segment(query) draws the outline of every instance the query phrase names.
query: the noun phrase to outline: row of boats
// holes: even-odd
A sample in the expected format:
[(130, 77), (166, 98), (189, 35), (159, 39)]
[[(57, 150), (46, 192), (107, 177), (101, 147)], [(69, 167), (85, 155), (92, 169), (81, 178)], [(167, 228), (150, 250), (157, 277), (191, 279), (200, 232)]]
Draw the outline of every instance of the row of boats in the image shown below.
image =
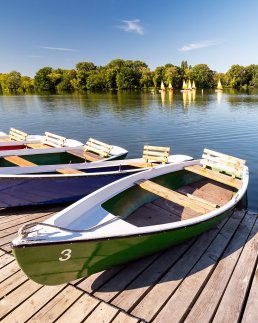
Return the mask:
[[(194, 81), (189, 80), (187, 81), (183, 80), (183, 82), (182, 89), (179, 91), (184, 92), (188, 92), (195, 91), (197, 88)], [(223, 91), (223, 87), (220, 80), (219, 79), (217, 86), (215, 90), (215, 92), (221, 92)], [(161, 81), (161, 84), (159, 92), (161, 92), (159, 93), (165, 92), (166, 88), (163, 81)], [(171, 92), (173, 92), (173, 87), (171, 83), (172, 82), (169, 82), (168, 89)]]
[[(170, 154), (170, 147), (144, 146), (142, 157), (135, 159), (125, 159), (127, 151), (120, 147), (107, 144), (91, 138), (84, 145), (74, 140), (48, 133), (41, 137), (33, 138), (29, 136), (13, 139), (11, 134), (1, 134), (0, 169), (1, 194), (0, 199), (1, 207), (68, 202), (75, 202), (42, 223), (27, 224), (20, 228), (18, 237), (11, 242), (13, 253), (19, 265), (28, 277), (41, 284), (54, 285), (65, 283), (116, 266), (174, 245), (200, 234), (231, 213), (245, 195), (249, 181), (248, 169), (244, 160), (204, 148), (202, 159), (194, 159), (190, 156)], [(39, 140), (39, 142), (28, 143), (30, 140)]]

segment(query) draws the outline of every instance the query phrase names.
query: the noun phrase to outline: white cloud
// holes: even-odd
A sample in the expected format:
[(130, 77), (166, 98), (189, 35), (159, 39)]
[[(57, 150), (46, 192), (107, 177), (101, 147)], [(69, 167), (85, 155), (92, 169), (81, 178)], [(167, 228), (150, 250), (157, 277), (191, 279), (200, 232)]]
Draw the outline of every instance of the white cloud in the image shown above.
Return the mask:
[(76, 51), (75, 49), (67, 48), (58, 47), (44, 46), (40, 46), (41, 48), (50, 50), (63, 51)]
[(142, 35), (144, 34), (144, 30), (140, 23), (140, 20), (138, 19), (134, 19), (136, 20), (122, 20), (123, 23), (124, 24), (118, 27), (127, 32), (134, 32), (138, 34)]
[(187, 45), (185, 45), (182, 47), (177, 50), (180, 51), (184, 52), (198, 49), (212, 46), (219, 44), (220, 43), (212, 40), (207, 40), (209, 41), (204, 41), (196, 43), (192, 43)]

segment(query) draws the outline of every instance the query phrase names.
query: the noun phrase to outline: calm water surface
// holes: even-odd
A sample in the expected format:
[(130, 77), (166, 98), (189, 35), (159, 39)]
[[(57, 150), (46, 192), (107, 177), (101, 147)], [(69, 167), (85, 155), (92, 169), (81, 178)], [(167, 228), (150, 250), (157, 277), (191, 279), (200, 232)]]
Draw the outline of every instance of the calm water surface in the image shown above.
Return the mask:
[(0, 96), (0, 130), (8, 132), (10, 127), (14, 127), (32, 134), (41, 134), (48, 131), (85, 142), (90, 136), (111, 144), (120, 145), (129, 151), (128, 157), (132, 158), (141, 156), (144, 144), (170, 146), (174, 154), (183, 153), (199, 158), (205, 147), (238, 157), (247, 160), (250, 172), (250, 181), (248, 193), (249, 203), (249, 208), (258, 211), (258, 93), (239, 93), (232, 92), (217, 94), (212, 91), (206, 91), (202, 92), (197, 90), (195, 95), (177, 92), (173, 94), (169, 93), (162, 95), (158, 93), (119, 92), (102, 94), (41, 96)]

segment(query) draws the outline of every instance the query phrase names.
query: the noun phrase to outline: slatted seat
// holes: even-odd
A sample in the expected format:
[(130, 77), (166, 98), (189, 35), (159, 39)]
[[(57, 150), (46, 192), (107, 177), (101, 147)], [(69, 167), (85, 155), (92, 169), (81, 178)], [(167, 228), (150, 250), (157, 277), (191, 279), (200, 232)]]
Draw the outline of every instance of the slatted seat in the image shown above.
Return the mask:
[(113, 146), (107, 144), (92, 138), (89, 138), (89, 139), (84, 147), (85, 153), (90, 152), (91, 154), (89, 155), (92, 155), (92, 153), (103, 158), (106, 158), (110, 156), (110, 153), (113, 147)]
[(3, 157), (6, 161), (11, 162), (11, 163), (16, 165), (19, 166), (23, 167), (30, 166), (37, 166), (36, 164), (26, 160), (27, 159), (22, 158), (18, 156), (5, 156), (7, 157)]
[(113, 146), (104, 143), (99, 141), (92, 138), (90, 138), (87, 142), (83, 149), (73, 149), (67, 150), (67, 153), (69, 153), (73, 155), (84, 159), (91, 162), (103, 160), (105, 158), (109, 157)]
[(205, 200), (191, 196), (190, 194), (186, 195), (180, 193), (153, 182), (149, 180), (141, 180), (143, 181), (138, 181), (136, 184), (140, 186), (142, 188), (154, 194), (173, 202), (181, 206), (189, 208), (193, 210), (198, 213), (203, 214), (212, 211), (216, 209), (216, 205), (213, 204)]
[(35, 149), (49, 148), (50, 147), (60, 148), (64, 146), (66, 139), (66, 138), (49, 132), (45, 132), (45, 136), (43, 138), (42, 142), (40, 143), (27, 144), (27, 147)]
[(12, 140), (19, 141), (26, 141), (28, 134), (24, 132), (14, 128), (10, 128), (9, 134), (9, 138)]
[(202, 165), (197, 165), (185, 167), (185, 170), (198, 174), (205, 177), (238, 189), (240, 189), (242, 185), (242, 179), (245, 162), (244, 160), (231, 156), (216, 152), (208, 149), (204, 149), (204, 150), (200, 164)]
[(18, 141), (26, 141), (26, 140), (28, 136), (28, 134), (24, 132), (14, 128), (10, 128), (9, 135), (7, 138), (1, 138), (0, 141), (11, 141), (9, 140)]
[(143, 157), (143, 162), (134, 163), (130, 163), (130, 166), (139, 167), (150, 167), (158, 165), (159, 163), (166, 164), (168, 161), (168, 159), (170, 151), (170, 147), (151, 146), (145, 145), (143, 150), (143, 154), (142, 159)]

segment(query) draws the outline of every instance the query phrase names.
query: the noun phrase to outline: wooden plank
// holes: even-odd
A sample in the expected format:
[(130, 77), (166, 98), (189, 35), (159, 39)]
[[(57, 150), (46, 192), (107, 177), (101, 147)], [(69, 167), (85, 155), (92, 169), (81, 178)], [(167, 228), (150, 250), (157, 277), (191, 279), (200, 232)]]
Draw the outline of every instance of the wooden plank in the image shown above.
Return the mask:
[(122, 270), (124, 266), (117, 266), (107, 270), (93, 274), (86, 278), (81, 281), (76, 281), (76, 287), (77, 287), (90, 294), (98, 290), (108, 281), (116, 276), (116, 274)]
[(84, 154), (84, 150), (82, 149), (72, 149), (68, 150), (65, 152), (75, 156), (79, 157), (83, 159), (85, 159)]
[(198, 201), (202, 203), (203, 205), (203, 203), (208, 205), (209, 206), (213, 209), (217, 209), (215, 208), (219, 207), (219, 205), (208, 202), (210, 201), (204, 200), (204, 199), (191, 194), (187, 193), (187, 197), (196, 201)]
[(6, 142), (11, 141), (11, 138), (7, 137), (5, 138), (0, 138), (0, 142)]
[[(218, 259), (237, 227), (245, 213), (237, 214), (219, 223), (210, 230), (200, 236), (192, 246), (176, 264), (170, 268), (167, 272), (160, 280), (136, 306), (130, 314), (141, 317), (147, 321), (150, 321), (157, 317), (156, 322), (180, 322), (181, 312), (185, 313), (185, 306), (188, 308), (188, 303), (192, 301), (192, 297), (199, 288), (199, 284), (202, 284), (214, 263)], [(170, 301), (180, 286), (186, 286), (182, 289), (186, 293), (181, 298), (179, 294), (179, 300), (182, 300), (182, 304), (174, 304)], [(172, 299), (176, 303), (176, 297)], [(182, 298), (185, 297), (185, 304)], [(186, 284), (182, 285), (185, 280)], [(193, 281), (189, 281), (192, 277)], [(165, 309), (163, 312), (163, 306)], [(169, 316), (171, 314), (171, 320)]]
[[(36, 283), (29, 280), (20, 286), (12, 293), (8, 295), (2, 300), (1, 299), (0, 316), (2, 319), (33, 294), (42, 287), (41, 285), (37, 284)], [(13, 322), (11, 321), (9, 320), (9, 322)]]
[[(193, 243), (194, 240), (189, 240), (183, 244), (168, 249), (148, 267), (134, 280), (120, 293), (112, 300), (112, 304), (128, 312), (143, 298), (159, 281), (164, 274), (173, 266)], [(137, 316), (141, 316), (139, 312)]]
[(200, 213), (196, 212), (189, 208), (185, 207), (183, 207), (177, 204), (163, 198), (159, 198), (154, 201), (151, 203), (165, 210), (178, 217), (178, 220), (182, 221), (183, 220), (190, 219), (196, 217), (200, 215)]
[(90, 315), (87, 319), (87, 323), (97, 323), (95, 322), (107, 323), (111, 322), (115, 316), (116, 316), (119, 311), (119, 310), (110, 305), (103, 302), (101, 302), (97, 307)]
[(201, 160), (201, 163), (204, 168), (209, 167), (213, 170), (216, 170), (217, 172), (221, 171), (231, 175), (233, 177), (237, 177), (242, 178), (243, 176), (243, 171), (244, 167), (241, 169), (240, 169), (236, 167), (231, 167), (226, 165), (219, 162), (215, 162), (215, 161), (210, 162), (209, 160)]
[(102, 160), (104, 158), (100, 156), (89, 151), (85, 152), (81, 149), (70, 149), (72, 150), (67, 150), (66, 152), (75, 156), (82, 158), (83, 160), (94, 161)]
[(179, 216), (173, 212), (169, 212), (163, 208), (151, 203), (147, 203), (139, 208), (124, 219), (125, 221), (138, 227), (154, 225), (169, 223), (179, 221), (181, 220)]
[(70, 168), (66, 168), (62, 169), (57, 169), (55, 170), (59, 173), (66, 174), (83, 174), (85, 175), (86, 173), (82, 171)]
[(1, 283), (8, 278), (14, 274), (19, 271), (19, 267), (18, 267), (16, 262), (15, 261), (13, 257), (13, 261), (7, 265), (5, 267), (1, 268), (0, 273), (0, 283)]
[(233, 188), (225, 185), (226, 184), (219, 183), (210, 179), (204, 178), (203, 179), (180, 188), (177, 191), (185, 195), (190, 194), (197, 197), (204, 199), (209, 202), (216, 205), (222, 206), (229, 202), (231, 199), (233, 195)]
[(146, 146), (145, 145), (143, 151), (143, 155), (142, 157), (146, 162), (147, 163), (151, 161), (166, 163), (168, 162), (170, 147)]
[(44, 306), (43, 308), (30, 318), (30, 322), (52, 322), (56, 320), (59, 316), (63, 314), (63, 312), (71, 306), (82, 294), (82, 292), (77, 289), (73, 287), (68, 285), (66, 288), (59, 293)]
[(242, 181), (223, 174), (207, 169), (205, 169), (202, 167), (198, 165), (193, 165), (195, 166), (188, 166), (184, 168), (186, 170), (200, 175), (204, 177), (206, 177), (219, 182), (235, 188), (240, 189), (242, 186)]
[(8, 254), (5, 254), (1, 256), (0, 259), (0, 269), (13, 261), (13, 257)]
[(218, 152), (205, 148), (204, 150), (204, 154), (205, 153), (216, 156), (223, 158), (230, 161), (235, 161), (236, 163), (245, 164), (246, 161), (242, 159), (232, 156)]
[(25, 322), (28, 320), (53, 298), (57, 296), (57, 295), (64, 287), (64, 285), (60, 285), (56, 286), (45, 286), (40, 289), (33, 294), (33, 295), (28, 298), (1, 321), (6, 323), (13, 322), (21, 322), (19, 323)]
[(22, 284), (26, 281), (28, 281), (28, 279), (20, 269), (19, 271), (14, 274), (7, 279), (5, 280), (1, 283), (0, 294), (0, 298), (1, 300), (4, 296), (5, 297), (12, 292)]
[(139, 319), (134, 317), (130, 316), (127, 314), (123, 312), (119, 312), (119, 313), (112, 321), (112, 323), (135, 323), (139, 322)]
[(9, 136), (11, 140), (21, 141), (25, 141), (27, 138), (28, 134), (24, 132), (14, 128), (10, 128)]
[(45, 216), (49, 215), (50, 216), (54, 214), (56, 212), (53, 212), (49, 213), (39, 213), (25, 214), (25, 215), (20, 217), (15, 215), (16, 216), (11, 216), (10, 214), (10, 221), (2, 223), (1, 222), (0, 237), (4, 237), (6, 234), (7, 233), (13, 232), (18, 229), (20, 228), (18, 227), (25, 223), (33, 220), (37, 220), (41, 221), (40, 219)]
[[(205, 286), (196, 302), (184, 322), (200, 322), (204, 323), (207, 322), (211, 322), (214, 315), (217, 307), (221, 299), (229, 281), (232, 273), (237, 262), (248, 237), (255, 221), (255, 217), (253, 215), (247, 214), (244, 218), (226, 250), (223, 255), (209, 280)], [(233, 302), (235, 299), (233, 296)]]
[(27, 159), (22, 158), (18, 156), (7, 156), (2, 158), (6, 159), (5, 160), (14, 164), (22, 167), (29, 166), (37, 166), (36, 164), (26, 160)]
[(167, 152), (169, 153), (170, 151), (170, 147), (156, 146), (154, 146), (144, 145), (144, 150), (156, 151)]
[(81, 322), (99, 305), (100, 301), (86, 294), (83, 294), (64, 314), (59, 317), (56, 322), (62, 323), (64, 322), (79, 323)]
[(29, 148), (36, 149), (40, 149), (51, 148), (50, 146), (42, 143), (29, 143), (31, 144), (27, 144), (25, 145)]
[[(4, 249), (3, 246), (10, 243), (13, 239), (17, 237), (17, 231), (19, 230), (14, 230), (13, 233), (9, 233), (7, 236), (2, 237), (0, 240), (0, 245), (2, 249)], [(41, 220), (37, 222), (41, 222), (49, 218), (49, 215), (48, 215), (46, 216), (45, 216), (39, 219)], [(30, 222), (29, 220), (28, 224)], [(10, 249), (11, 248), (7, 249), (10, 250)]]
[(137, 183), (140, 187), (166, 199), (185, 207), (188, 207), (197, 212), (203, 214), (208, 212), (214, 210), (214, 208), (206, 204), (202, 203), (199, 201), (195, 201), (182, 194), (158, 184), (148, 180), (138, 181)]
[(97, 161), (105, 159), (104, 158), (92, 152), (86, 151), (85, 151), (83, 155), (85, 159), (89, 161), (94, 161), (92, 162)]
[(98, 145), (102, 147), (106, 147), (107, 149), (111, 149), (114, 147), (101, 141), (97, 140), (93, 138), (89, 138), (88, 142), (91, 143)]
[(256, 266), (258, 250), (258, 219), (254, 226), (246, 244), (245, 245), (238, 262), (221, 301), (213, 320), (213, 322), (237, 322), (243, 309), (243, 302), (247, 296), (248, 288), (254, 267)]
[[(26, 219), (20, 219), (22, 220), (17, 219), (17, 221), (11, 223), (11, 225), (0, 232), (0, 246), (1, 244), (1, 239), (13, 233), (16, 233), (23, 224), (33, 222), (41, 222), (52, 215), (54, 214), (52, 213), (50, 213), (39, 216), (41, 215), (35, 214), (28, 215)], [(36, 220), (38, 221), (35, 221)]]
[(64, 146), (64, 144), (66, 140), (66, 138), (49, 132), (45, 132), (45, 135), (42, 141), (42, 144), (45, 144), (50, 146), (51, 147), (59, 148)]
[[(246, 213), (242, 212), (235, 212), (216, 237), (202, 256), (198, 260), (184, 280), (180, 282), (180, 286), (174, 291), (170, 290), (170, 296), (165, 305), (155, 318), (154, 322), (164, 322), (168, 320), (174, 322), (183, 321), (200, 293), (208, 280), (219, 259), (223, 253), (231, 239), (237, 229), (240, 222)], [(181, 275), (180, 270), (182, 271), (183, 267), (177, 269), (176, 275)], [(163, 287), (168, 288), (169, 283)]]
[(258, 322), (258, 310), (257, 312), (258, 306), (258, 265), (257, 263), (256, 269), (253, 276), (253, 279), (250, 292), (248, 296), (246, 307), (244, 313), (242, 320), (242, 323)]
[(111, 301), (120, 292), (128, 285), (144, 270), (158, 257), (162, 254), (161, 253), (157, 253), (147, 257), (142, 258), (130, 264), (130, 266), (125, 266), (124, 269), (119, 272), (116, 276), (100, 287), (97, 291), (93, 293), (94, 296), (107, 302)]
[(104, 143), (100, 141), (96, 140), (92, 138), (89, 138), (89, 139), (84, 147), (85, 152), (86, 151), (90, 151), (94, 153), (95, 153), (103, 158), (108, 157), (112, 148), (113, 148), (112, 146)]

